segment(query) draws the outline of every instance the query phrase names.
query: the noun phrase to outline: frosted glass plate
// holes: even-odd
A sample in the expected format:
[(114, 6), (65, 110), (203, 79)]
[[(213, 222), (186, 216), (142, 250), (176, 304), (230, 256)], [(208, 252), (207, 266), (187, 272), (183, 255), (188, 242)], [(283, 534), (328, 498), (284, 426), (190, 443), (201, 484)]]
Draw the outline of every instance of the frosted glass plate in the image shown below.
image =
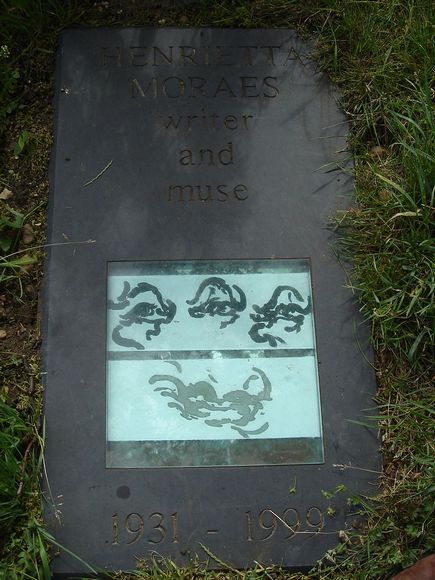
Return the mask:
[(108, 266), (107, 367), (107, 467), (137, 467), (211, 466), (310, 463), (323, 463), (323, 449), (312, 296), (309, 260), (278, 260), (173, 261), (167, 262), (111, 262)]

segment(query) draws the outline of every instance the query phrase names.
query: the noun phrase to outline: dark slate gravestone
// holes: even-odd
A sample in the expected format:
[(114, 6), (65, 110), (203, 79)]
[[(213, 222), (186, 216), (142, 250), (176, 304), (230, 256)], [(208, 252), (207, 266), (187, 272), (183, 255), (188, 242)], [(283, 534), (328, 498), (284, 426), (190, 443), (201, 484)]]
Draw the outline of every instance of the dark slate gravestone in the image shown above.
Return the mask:
[(258, 562), (298, 568), (310, 566), (339, 542), (339, 532), (351, 526), (347, 497), (372, 490), (378, 463), (376, 436), (360, 423), (375, 391), (374, 373), (362, 352), (368, 343), (354, 299), (331, 246), (335, 240), (326, 223), (338, 208), (346, 206), (353, 181), (336, 167), (345, 162), (347, 123), (325, 78), (307, 58), (307, 45), (289, 30), (133, 29), (73, 31), (63, 35), (58, 66), (56, 140), (53, 163), (49, 250), (46, 285), (46, 400), (47, 522), (56, 539), (65, 548), (52, 564), (57, 573), (85, 572), (84, 562), (108, 569), (134, 569), (137, 559), (156, 553), (186, 565), (196, 553), (204, 560), (211, 554), (240, 569)]

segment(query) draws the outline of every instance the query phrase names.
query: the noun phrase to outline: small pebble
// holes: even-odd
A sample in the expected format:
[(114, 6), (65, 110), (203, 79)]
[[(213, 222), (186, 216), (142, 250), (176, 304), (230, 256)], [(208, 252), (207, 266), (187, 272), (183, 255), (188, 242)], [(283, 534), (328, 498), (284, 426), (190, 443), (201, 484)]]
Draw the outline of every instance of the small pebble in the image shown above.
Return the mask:
[(30, 223), (25, 223), (22, 229), (22, 237), (23, 243), (27, 245), (33, 242), (34, 238), (34, 234), (32, 226)]
[(0, 193), (0, 199), (5, 200), (9, 199), (13, 194), (12, 191), (6, 188), (4, 188)]

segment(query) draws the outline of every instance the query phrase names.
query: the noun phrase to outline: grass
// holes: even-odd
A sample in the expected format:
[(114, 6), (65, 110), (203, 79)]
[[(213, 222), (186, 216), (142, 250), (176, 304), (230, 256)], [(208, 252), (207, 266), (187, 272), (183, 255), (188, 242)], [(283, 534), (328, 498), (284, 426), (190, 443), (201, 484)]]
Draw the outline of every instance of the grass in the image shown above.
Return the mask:
[[(25, 221), (33, 226), (35, 247), (44, 243), (45, 205), (47, 193), (47, 166), (51, 142), (51, 98), (53, 83), (54, 54), (58, 32), (71, 25), (102, 26), (122, 25), (173, 26), (297, 27), (303, 34), (315, 34), (317, 58), (342, 92), (342, 102), (351, 123), (351, 145), (354, 156), (358, 207), (337, 216), (335, 222), (342, 252), (353, 257), (352, 285), (361, 300), (361, 309), (371, 324), (379, 387), (378, 398), (380, 426), (385, 465), (380, 494), (370, 502), (360, 498), (368, 525), (355, 537), (343, 537), (343, 543), (306, 577), (354, 579), (387, 578), (435, 549), (434, 500), (435, 496), (434, 455), (433, 329), (434, 314), (433, 233), (435, 169), (433, 11), (431, 0), (318, 0), (314, 1), (268, 0), (231, 0), (154, 4), (142, 8), (133, 2), (112, 2), (3, 0), (0, 4), (0, 186), (14, 193), (8, 200), (0, 200), (0, 236), (7, 241), (2, 245), (0, 305), (3, 313), (0, 332), (8, 322), (6, 337), (1, 338), (0, 445), (0, 578), (48, 578), (47, 538), (42, 526), (39, 475), (42, 465), (42, 439), (40, 431), (41, 397), (37, 295), (41, 277), (42, 253), (23, 244), (21, 233)], [(138, 571), (134, 578), (242, 578), (237, 572), (208, 573), (195, 564), (185, 572), (166, 561)], [(301, 574), (259, 569), (244, 573), (243, 578), (304, 578)], [(35, 263), (13, 263), (23, 257)]]
[[(29, 422), (30, 414), (25, 420), (18, 410), (0, 400), (0, 524), (2, 532), (0, 543), (0, 551), (2, 558), (0, 565), (0, 576), (12, 580), (26, 578), (47, 578), (49, 573), (49, 565), (41, 519), (41, 506), (42, 500), (39, 488), (39, 479), (42, 455), (33, 451), (41, 444), (37, 428)], [(32, 413), (36, 419), (42, 409), (37, 406)]]

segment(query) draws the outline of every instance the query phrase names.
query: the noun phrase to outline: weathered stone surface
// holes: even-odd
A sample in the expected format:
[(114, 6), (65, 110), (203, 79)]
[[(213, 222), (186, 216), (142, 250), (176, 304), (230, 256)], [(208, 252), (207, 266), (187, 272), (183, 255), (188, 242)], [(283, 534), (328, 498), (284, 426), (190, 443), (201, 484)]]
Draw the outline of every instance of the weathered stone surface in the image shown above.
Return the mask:
[[(56, 139), (53, 158), (49, 251), (46, 272), (45, 314), (47, 471), (52, 503), (45, 516), (58, 542), (87, 562), (110, 569), (134, 569), (136, 557), (148, 558), (152, 550), (185, 565), (195, 552), (206, 558), (201, 543), (225, 562), (243, 568), (257, 561), (299, 568), (311, 565), (339, 541), (339, 531), (349, 527), (347, 496), (373, 491), (378, 462), (376, 433), (358, 424), (373, 405), (375, 376), (365, 356), (367, 333), (358, 315), (358, 306), (333, 251), (334, 235), (327, 226), (329, 216), (349, 203), (353, 182), (336, 164), (345, 162), (347, 125), (331, 87), (307, 56), (308, 46), (289, 30), (130, 29), (73, 31), (63, 35), (58, 65)], [(306, 464), (306, 449), (261, 466), (159, 467), (158, 457), (149, 468), (111, 468), (106, 461), (106, 347), (108, 333), (122, 343), (112, 350), (143, 352), (162, 341), (160, 349), (177, 361), (171, 350), (177, 319), (166, 295), (159, 304), (168, 315), (160, 333), (144, 344), (124, 325), (107, 326), (107, 273), (116, 261), (138, 263), (213, 260), (272, 263), (277, 259), (308, 261), (311, 278), (316, 340), (308, 356), (317, 356), (323, 431), (324, 462), (316, 450), (316, 464)], [(251, 321), (243, 340), (263, 341), (273, 359), (280, 348), (295, 348), (303, 333), (286, 331), (281, 335), (256, 324), (249, 294), (255, 282), (242, 286), (248, 306), (232, 301), (231, 317), (207, 317), (191, 296), (191, 324), (216, 322), (223, 334)], [(55, 572), (84, 571), (84, 565), (64, 552), (54, 562)], [(221, 397), (217, 386), (206, 391), (217, 409), (241, 400), (235, 389)], [(235, 380), (242, 392), (248, 392), (261, 373)], [(288, 423), (305, 416), (288, 397)], [(288, 293), (286, 308), (292, 300), (311, 318), (308, 303)], [(249, 450), (239, 461), (249, 463), (257, 438), (246, 439)], [(262, 390), (262, 410), (267, 413), (270, 392)], [(123, 298), (108, 296), (116, 306), (129, 299), (127, 289)], [(218, 425), (217, 419), (208, 427), (224, 430), (241, 424)], [(203, 450), (200, 445), (189, 450), (177, 465), (186, 465), (192, 449)], [(289, 373), (299, 363), (296, 357), (288, 360)], [(251, 302), (265, 311), (266, 300)], [(128, 444), (120, 459), (131, 458)], [(187, 352), (199, 348), (192, 340)], [(184, 300), (184, 317), (190, 315)]]

